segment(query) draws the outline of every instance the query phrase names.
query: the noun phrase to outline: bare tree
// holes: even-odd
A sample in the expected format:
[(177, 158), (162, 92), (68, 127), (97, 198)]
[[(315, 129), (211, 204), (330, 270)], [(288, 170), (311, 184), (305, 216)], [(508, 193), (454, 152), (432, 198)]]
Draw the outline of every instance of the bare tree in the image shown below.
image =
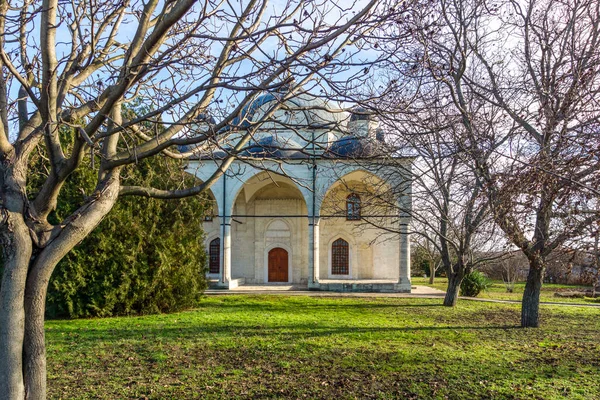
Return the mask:
[[(595, 1), (532, 0), (524, 4), (517, 1), (506, 1), (490, 9), (476, 2), (462, 2), (458, 7), (442, 9), (447, 27), (456, 27), (457, 39), (452, 45), (461, 49), (461, 56), (456, 58), (455, 71), (451, 74), (455, 79), (456, 99), (468, 127), (473, 116), (462, 95), (465, 91), (474, 93), (491, 107), (500, 108), (506, 127), (507, 145), (497, 147), (502, 156), (502, 162), (492, 164), (482, 156), (489, 142), (489, 136), (467, 129), (470, 139), (470, 153), (480, 178), (484, 182), (495, 220), (513, 244), (523, 251), (529, 261), (529, 271), (523, 297), (521, 324), (524, 328), (539, 326), (539, 299), (547, 257), (570, 238), (578, 237), (592, 223), (600, 217), (594, 204), (600, 179), (598, 125), (600, 114), (597, 97), (600, 87), (600, 54), (598, 47), (600, 36), (600, 4)], [(475, 66), (469, 69), (459, 67), (469, 62)], [(497, 30), (489, 29), (492, 25), (500, 26)]]
[(600, 148), (598, 94), (600, 87), (600, 53), (598, 49), (600, 14), (600, 4), (596, 1), (531, 0), (526, 2), (508, 0), (493, 3), (477, 0), (440, 1), (426, 14), (414, 14), (402, 22), (409, 25), (414, 38), (395, 65), (404, 65), (403, 74), (411, 83), (392, 81), (405, 98), (396, 103), (410, 111), (419, 95), (432, 91), (431, 81), (439, 83), (449, 95), (438, 97), (441, 104), (456, 111), (461, 129), (455, 141), (462, 149), (486, 196), (492, 215), (511, 243), (522, 251), (529, 261), (529, 272), (523, 298), (521, 321), (523, 327), (539, 326), (539, 297), (548, 255), (570, 238), (580, 237), (582, 232), (600, 217), (596, 202), (600, 177), (598, 152)]
[[(489, 206), (481, 183), (470, 168), (464, 165), (464, 156), (455, 144), (456, 134), (451, 127), (448, 132), (440, 131), (435, 127), (429, 134), (419, 132), (418, 126), (434, 127), (434, 115), (422, 121), (425, 125), (414, 124), (416, 113), (411, 116), (414, 135), (409, 142), (420, 156), (414, 167), (413, 204), (411, 215), (417, 224), (428, 228), (414, 230), (415, 234), (423, 236), (438, 249), (448, 280), (448, 286), (443, 305), (454, 306), (458, 298), (460, 285), (465, 275), (469, 273), (481, 262), (486, 259), (481, 257), (491, 237), (490, 230)], [(438, 117), (444, 114), (437, 112)]]
[[(422, 267), (426, 263), (429, 276), (428, 284), (434, 284), (437, 271), (440, 269), (442, 260), (438, 249), (433, 242), (429, 240), (425, 237), (433, 237), (432, 233), (426, 236), (414, 235), (411, 236), (412, 244), (412, 248), (411, 261), (413, 266), (415, 266), (415, 262), (420, 262)], [(428, 226), (419, 225), (417, 221), (413, 221), (413, 230), (420, 232), (424, 232), (428, 230)]]
[[(384, 101), (395, 98), (396, 109), (373, 106), (385, 110), (387, 118), (417, 121), (424, 118), (414, 111), (427, 109), (455, 113), (456, 118), (447, 122), (462, 126), (452, 140), (460, 149), (465, 164), (475, 172), (476, 181), (487, 198), (491, 214), (510, 242), (527, 256), (529, 271), (522, 304), (521, 325), (526, 328), (539, 326), (539, 298), (548, 256), (570, 239), (580, 238), (585, 229), (600, 218), (597, 205), (600, 170), (598, 154), (600, 149), (598, 96), (600, 88), (600, 3), (593, 0), (564, 1), (560, 0), (503, 0), (492, 3), (480, 0), (442, 0), (425, 9), (412, 9), (404, 12), (382, 31), (370, 38), (371, 45), (382, 52), (381, 65), (391, 69), (380, 88), (381, 78), (365, 88), (365, 98)], [(420, 131), (408, 122), (399, 131), (404, 137)], [(430, 94), (437, 102), (421, 101)], [(429, 125), (432, 133), (438, 126), (433, 119), (434, 123)]]
[[(6, 399), (44, 399), (46, 394), (46, 367), (44, 329), (44, 308), (48, 280), (57, 262), (93, 230), (121, 196), (138, 195), (162, 198), (178, 198), (202, 193), (227, 169), (235, 156), (264, 120), (276, 113), (277, 104), (264, 114), (263, 121), (242, 122), (238, 117), (257, 94), (291, 84), (290, 76), (297, 78), (286, 93), (287, 98), (292, 97), (301, 85), (320, 74), (333, 76), (356, 51), (355, 39), (385, 18), (374, 13), (375, 0), (359, 8), (353, 3), (320, 0), (279, 2), (271, 6), (267, 0), (232, 2), (183, 0), (134, 2), (97, 2), (93, 1), (63, 2), (53, 0), (14, 2), (1, 0), (0, 7), (0, 239), (2, 243), (3, 272), (0, 290), (0, 393)], [(232, 153), (223, 159), (214, 175), (199, 186), (184, 188), (156, 188), (121, 186), (120, 173), (123, 167), (159, 154), (177, 158), (189, 156), (175, 151), (175, 145), (197, 144), (240, 132)], [(54, 225), (47, 219), (55, 207), (65, 181), (75, 169), (90, 167), (84, 160), (88, 153), (90, 161), (100, 165), (96, 188), (73, 214)], [(40, 186), (27, 191), (30, 155), (42, 148), (50, 173)], [(146, 104), (149, 112), (129, 120), (122, 113), (122, 105), (135, 99)], [(149, 132), (139, 128), (140, 124), (166, 127)], [(69, 132), (67, 139), (60, 132)]]
[(519, 278), (519, 267), (518, 263), (514, 259), (514, 257), (509, 257), (513, 254), (509, 254), (502, 258), (499, 262), (501, 269), (502, 279), (508, 293), (513, 293), (515, 284)]
[(590, 255), (592, 259), (591, 266), (592, 282), (592, 297), (596, 297), (597, 290), (600, 286), (600, 233), (598, 229), (596, 229), (593, 234), (593, 241), (592, 250)]
[[(363, 38), (363, 46), (379, 56), (355, 76), (351, 86), (334, 82), (329, 82), (339, 97), (360, 104), (367, 113), (376, 115), (384, 129), (382, 135), (387, 143), (383, 151), (391, 159), (379, 172), (386, 182), (403, 182), (401, 176), (412, 176), (411, 204), (393, 203), (393, 199), (402, 196), (408, 188), (403, 184), (389, 187), (390, 195), (384, 196), (385, 189), (379, 190), (375, 198), (369, 193), (360, 194), (364, 202), (379, 209), (377, 215), (409, 214), (414, 222), (410, 234), (421, 236), (437, 249), (448, 278), (448, 288), (444, 305), (455, 306), (462, 278), (476, 265), (485, 260), (480, 249), (485, 249), (490, 240), (493, 229), (483, 182), (468, 163), (467, 139), (462, 117), (453, 100), (452, 91), (438, 67), (426, 54), (437, 25), (434, 17), (439, 15), (439, 7), (429, 2), (420, 2), (396, 4), (390, 0), (389, 6), (397, 9), (389, 23), (370, 32)], [(481, 114), (477, 124), (480, 130), (488, 130), (496, 117), (496, 109)], [(404, 164), (392, 162), (394, 158), (404, 155), (417, 157), (410, 172)], [(363, 218), (365, 223), (385, 228), (392, 233), (397, 233), (382, 221), (375, 218)], [(495, 157), (490, 149), (485, 155), (490, 158)], [(443, 40), (438, 31), (436, 39)], [(440, 53), (437, 57), (448, 57)], [(366, 163), (370, 160), (357, 160)]]
[(570, 257), (566, 260), (569, 264), (569, 268), (562, 272), (566, 280), (578, 284), (588, 284), (592, 286), (591, 291), (592, 297), (596, 297), (596, 292), (600, 285), (600, 221), (587, 227), (581, 236), (572, 239), (567, 242), (564, 247), (568, 249), (570, 253)]

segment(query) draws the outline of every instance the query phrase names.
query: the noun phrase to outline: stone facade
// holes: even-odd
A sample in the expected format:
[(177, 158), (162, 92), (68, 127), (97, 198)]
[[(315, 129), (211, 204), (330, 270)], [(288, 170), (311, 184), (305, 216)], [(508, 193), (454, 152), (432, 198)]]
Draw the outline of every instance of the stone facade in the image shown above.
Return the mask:
[[(374, 155), (367, 161), (362, 157), (333, 152), (328, 157), (326, 152), (336, 147), (344, 150), (339, 143), (349, 137), (340, 127), (342, 119), (337, 115), (331, 118), (336, 128), (312, 128), (309, 120), (303, 132), (291, 133), (287, 130), (269, 130), (268, 134), (257, 135), (256, 142), (247, 154), (232, 163), (226, 174), (213, 184), (210, 191), (214, 204), (215, 218), (204, 223), (207, 251), (209, 242), (219, 237), (219, 274), (208, 275), (224, 288), (232, 288), (240, 284), (282, 284), (305, 285), (315, 290), (390, 291), (410, 292), (410, 249), (408, 237), (409, 213), (376, 204), (394, 202), (406, 211), (410, 206), (410, 172), (412, 159), (395, 157), (392, 163)], [(186, 170), (202, 180), (208, 180), (220, 164), (214, 157), (200, 156), (189, 164)], [(347, 273), (334, 275), (332, 265), (334, 242), (339, 239), (345, 240), (344, 259), (347, 264)], [(271, 146), (280, 136), (296, 146), (300, 143), (304, 151), (281, 150), (281, 145), (267, 157), (255, 148)], [(360, 216), (349, 217), (347, 200), (351, 194), (360, 197)], [(325, 138), (318, 151), (312, 145), (312, 153), (305, 150), (311, 145), (307, 137)], [(357, 127), (368, 137), (370, 120)], [(381, 201), (385, 193), (401, 193), (397, 198)], [(287, 260), (273, 258), (273, 249), (287, 256)], [(387, 174), (391, 168), (398, 170), (400, 166), (404, 173)], [(407, 189), (402, 191), (389, 191), (392, 186)]]

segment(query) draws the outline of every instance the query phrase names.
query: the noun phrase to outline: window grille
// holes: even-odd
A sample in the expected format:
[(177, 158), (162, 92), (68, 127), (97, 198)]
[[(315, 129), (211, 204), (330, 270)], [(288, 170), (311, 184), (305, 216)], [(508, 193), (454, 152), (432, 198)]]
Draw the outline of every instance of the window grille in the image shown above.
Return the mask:
[(349, 275), (349, 244), (344, 239), (340, 238), (333, 242), (332, 247), (332, 267), (331, 275)]
[(210, 242), (209, 247), (209, 273), (213, 274), (214, 273), (220, 273), (220, 238), (216, 238)]

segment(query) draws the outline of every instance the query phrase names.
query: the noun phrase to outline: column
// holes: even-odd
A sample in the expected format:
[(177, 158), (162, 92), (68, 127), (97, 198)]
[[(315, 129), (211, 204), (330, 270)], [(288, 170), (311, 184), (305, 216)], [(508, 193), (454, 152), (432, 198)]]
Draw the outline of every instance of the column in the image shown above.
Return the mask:
[(308, 252), (309, 272), (308, 287), (310, 288), (319, 289), (319, 250), (320, 242), (319, 217), (309, 217), (309, 247)]
[(400, 292), (411, 292), (410, 267), (411, 260), (410, 255), (410, 246), (409, 223), (403, 221), (400, 226), (399, 253), (399, 279), (395, 289)]
[(220, 232), (221, 248), (220, 273), (219, 286), (223, 288), (231, 289), (231, 210), (228, 214), (228, 204), (230, 201), (227, 197), (231, 194), (227, 192), (227, 174), (225, 173), (220, 180), (222, 192), (221, 195), (222, 202), (220, 206), (220, 219), (221, 223)]
[(410, 267), (411, 269), (410, 238), (410, 227), (412, 211), (412, 163), (408, 167), (406, 180), (402, 184), (402, 194), (399, 199), (400, 221), (399, 230), (400, 234), (399, 243), (399, 279), (395, 289), (400, 292), (411, 292)]
[(221, 283), (228, 288), (231, 281), (231, 227), (230, 218), (224, 218), (224, 224), (222, 228), (222, 238), (223, 250), (222, 255), (221, 278)]

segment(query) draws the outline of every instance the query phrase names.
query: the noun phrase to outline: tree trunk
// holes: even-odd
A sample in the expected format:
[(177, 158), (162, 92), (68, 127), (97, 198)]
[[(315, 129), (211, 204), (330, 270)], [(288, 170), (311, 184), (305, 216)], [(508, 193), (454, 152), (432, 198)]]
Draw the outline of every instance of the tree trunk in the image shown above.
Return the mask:
[(429, 280), (429, 284), (433, 284), (435, 279), (435, 271), (436, 273), (435, 263), (430, 263), (429, 266), (430, 273)]
[(112, 208), (118, 197), (119, 191), (119, 169), (113, 169), (98, 186), (88, 202), (79, 209), (67, 220), (63, 221), (63, 227), (57, 235), (50, 240), (37, 247), (34, 255), (34, 244), (29, 226), (24, 218), (28, 215), (24, 185), (18, 183), (18, 178), (9, 171), (4, 170), (0, 180), (0, 188), (4, 189), (0, 202), (0, 242), (2, 246), (3, 264), (2, 280), (0, 286), (0, 398), (9, 400), (38, 399), (46, 399), (46, 357), (44, 323), (45, 301), (49, 279), (56, 265), (75, 245), (83, 240)]
[(456, 305), (458, 299), (459, 289), (463, 278), (462, 274), (454, 273), (448, 273), (448, 285), (446, 293), (443, 304), (444, 306), (453, 307)]
[(44, 321), (45, 303), (48, 284), (52, 273), (58, 262), (93, 230), (114, 206), (119, 194), (119, 168), (108, 173), (106, 177), (98, 186), (93, 195), (94, 200), (81, 207), (61, 232), (59, 236), (50, 243), (39, 253), (30, 267), (27, 279), (25, 295), (25, 335), (23, 348), (25, 392), (27, 399), (38, 399), (42, 400), (46, 398), (46, 355)]
[[(48, 280), (41, 278), (34, 266), (28, 277), (25, 296), (25, 308), (26, 312), (24, 345), (23, 349), (25, 377), (24, 377), (27, 400), (42, 400), (46, 398), (46, 379), (47, 375), (46, 366), (45, 329), (44, 325), (45, 303), (45, 299), (47, 291)], [(55, 266), (45, 266), (47, 270), (53, 270)]]
[(23, 350), (25, 313), (24, 306), (24, 291), (28, 267), (32, 252), (32, 244), (28, 229), (20, 215), (10, 212), (7, 223), (0, 233), (3, 250), (3, 272), (0, 290), (0, 396), (4, 399), (24, 399), (24, 393), (22, 356)]
[(537, 260), (530, 260), (530, 265), (526, 285), (523, 293), (521, 319), (521, 327), (539, 327), (539, 308), (540, 296), (544, 273), (544, 262)]
[(29, 263), (32, 255), (33, 245), (28, 227), (23, 216), (26, 209), (25, 181), (22, 166), (14, 163), (14, 159), (4, 159), (0, 165), (0, 244), (2, 248), (3, 269), (0, 287), (0, 397), (4, 399), (23, 399), (24, 395), (22, 354), (23, 350), (25, 313), (24, 304), (24, 293)]

